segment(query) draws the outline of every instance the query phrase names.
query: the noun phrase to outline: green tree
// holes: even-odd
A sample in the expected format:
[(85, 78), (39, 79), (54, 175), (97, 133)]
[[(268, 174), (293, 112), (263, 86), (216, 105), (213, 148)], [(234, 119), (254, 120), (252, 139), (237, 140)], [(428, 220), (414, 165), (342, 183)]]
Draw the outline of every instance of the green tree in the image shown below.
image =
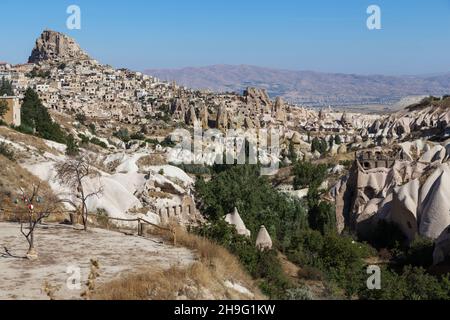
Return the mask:
[(293, 183), (294, 189), (298, 190), (310, 186), (314, 186), (318, 187), (325, 180), (327, 173), (327, 166), (322, 164), (320, 165), (316, 165), (306, 161), (300, 161), (295, 163), (293, 170), (294, 176), (294, 181)]
[(2, 100), (0, 102), (0, 118), (3, 118), (7, 112), (8, 110), (8, 105), (6, 101)]
[(5, 79), (7, 78), (3, 77), (1, 80), (0, 89), (0, 96), (5, 96), (3, 95), (12, 96), (14, 95), (13, 87), (12, 86), (12, 82)]
[(66, 143), (66, 155), (71, 156), (76, 156), (78, 155), (80, 150), (79, 149), (78, 145), (72, 134), (71, 134), (67, 136)]
[(316, 137), (314, 137), (311, 144), (311, 151), (313, 152), (317, 151), (318, 152), (322, 155), (323, 154), (327, 151), (328, 145), (328, 143), (323, 139)]
[(338, 145), (342, 144), (342, 140), (340, 136), (341, 135), (335, 135), (334, 139), (334, 143), (337, 145)]
[(29, 87), (24, 95), (24, 99), (22, 105), (21, 112), (22, 126), (18, 129), (27, 133), (35, 131), (42, 138), (55, 141), (61, 143), (66, 143), (66, 135), (62, 130), (58, 123), (54, 122), (47, 110), (43, 105), (37, 93)]

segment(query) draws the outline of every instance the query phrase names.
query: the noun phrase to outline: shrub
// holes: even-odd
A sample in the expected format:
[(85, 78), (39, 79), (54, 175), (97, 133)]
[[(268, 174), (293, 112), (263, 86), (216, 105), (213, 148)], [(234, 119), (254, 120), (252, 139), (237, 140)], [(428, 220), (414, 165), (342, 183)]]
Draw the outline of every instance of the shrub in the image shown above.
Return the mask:
[(135, 133), (130, 136), (130, 139), (135, 140), (145, 140), (145, 135), (139, 132)]
[(406, 238), (403, 233), (397, 225), (393, 223), (382, 220), (377, 223), (377, 225), (371, 232), (367, 237), (363, 237), (362, 239), (368, 241), (370, 244), (379, 249), (384, 248), (390, 249), (399, 248), (405, 244)]
[(73, 135), (70, 134), (67, 138), (66, 145), (66, 155), (71, 156), (75, 156), (79, 154), (79, 149), (78, 145), (73, 136)]
[(130, 137), (128, 129), (124, 128), (126, 129), (121, 129), (115, 132), (113, 135), (119, 139), (126, 143), (130, 141), (131, 138)]
[(81, 144), (83, 145), (87, 145), (90, 141), (89, 137), (86, 136), (82, 134), (78, 134), (78, 136), (81, 140)]
[(401, 273), (399, 274), (387, 268), (383, 268), (381, 274), (381, 290), (369, 290), (365, 289), (360, 292), (360, 298), (365, 299), (392, 300), (446, 300), (450, 299), (450, 280), (448, 276), (443, 277), (440, 279), (426, 273), (424, 269), (419, 267), (405, 266)]
[(328, 143), (324, 139), (320, 139), (316, 137), (312, 140), (311, 147), (311, 151), (314, 153), (316, 151), (320, 153), (321, 155), (325, 153), (327, 151), (328, 147)]
[(107, 144), (96, 137), (92, 137), (90, 140), (91, 143), (99, 146), (105, 149), (109, 148)]
[(86, 115), (83, 113), (78, 113), (77, 115), (76, 113), (75, 120), (84, 125), (87, 119)]
[(91, 134), (95, 135), (96, 133), (96, 127), (94, 123), (90, 123), (88, 126), (89, 130), (90, 130)]
[(309, 300), (313, 300), (313, 296), (311, 292), (308, 288), (304, 286), (294, 288), (290, 289), (289, 288), (286, 292), (285, 299), (288, 300), (304, 300), (302, 301)]
[(308, 217), (309, 225), (313, 230), (317, 230), (323, 234), (336, 231), (336, 217), (335, 210), (332, 204), (322, 201), (317, 204), (314, 204), (310, 209), (308, 213)]
[(13, 161), (15, 160), (15, 157), (14, 152), (8, 144), (4, 142), (0, 142), (0, 154), (4, 156), (10, 160)]
[(311, 186), (319, 186), (325, 180), (327, 173), (327, 165), (316, 165), (309, 162), (303, 161), (299, 162), (295, 163), (293, 170), (294, 176), (294, 188), (297, 190)]
[(431, 266), (433, 263), (433, 259), (434, 243), (432, 240), (425, 238), (417, 238), (411, 243), (409, 248), (407, 249), (404, 261), (405, 264), (410, 265), (422, 267), (426, 268)]

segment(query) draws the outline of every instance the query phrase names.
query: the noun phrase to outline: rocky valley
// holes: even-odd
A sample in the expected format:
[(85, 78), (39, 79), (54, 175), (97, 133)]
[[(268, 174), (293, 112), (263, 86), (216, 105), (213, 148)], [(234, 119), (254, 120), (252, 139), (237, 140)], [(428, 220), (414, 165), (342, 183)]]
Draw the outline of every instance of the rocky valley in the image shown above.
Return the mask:
[[(86, 274), (88, 298), (123, 299), (132, 291), (132, 298), (153, 299), (258, 299), (262, 298), (287, 299), (368, 299), (413, 298), (411, 278), (422, 277), (441, 290), (422, 291), (420, 298), (449, 298), (449, 287), (439, 281), (450, 269), (450, 97), (445, 95), (424, 97), (395, 112), (362, 113), (329, 107), (318, 109), (306, 104), (311, 100), (272, 98), (266, 88), (246, 87), (242, 94), (195, 89), (139, 72), (111, 67), (93, 59), (71, 37), (46, 29), (37, 40), (27, 63), (15, 65), (0, 63), (0, 102), (3, 109), (0, 131), (0, 246), (6, 250), (0, 258), (0, 268), (8, 269), (7, 281), (0, 285), (0, 297), (14, 298), (29, 289), (33, 292), (21, 298), (79, 298), (81, 293), (46, 289), (46, 295), (39, 296), (39, 277), (63, 286), (64, 263), (43, 245), (45, 239), (57, 243), (65, 258), (82, 264), (84, 273), (89, 272), (89, 260), (94, 258), (105, 264), (103, 281), (95, 289)], [(373, 293), (365, 289), (365, 268), (369, 265), (386, 267), (393, 281), (384, 291)], [(125, 283), (135, 281), (137, 274), (155, 284), (168, 287), (173, 276), (177, 294), (148, 294), (150, 286), (138, 286), (133, 292)], [(398, 96), (442, 92), (448, 85), (425, 92), (416, 90), (413, 79), (405, 79), (407, 90), (398, 92)], [(31, 280), (12, 291), (10, 283), (17, 280), (16, 262)], [(25, 227), (36, 234), (36, 246), (27, 239), (18, 240)], [(418, 251), (422, 260), (415, 264), (409, 261)], [(395, 283), (405, 285), (404, 291), (392, 289)], [(81, 249), (80, 241), (87, 241), (92, 248)], [(64, 247), (64, 241), (74, 248), (75, 255)], [(367, 95), (356, 87), (362, 102)], [(153, 270), (142, 270), (147, 265), (155, 265)], [(424, 87), (433, 80), (422, 79)], [(328, 105), (339, 101), (324, 99)], [(323, 93), (333, 95), (326, 87)]]

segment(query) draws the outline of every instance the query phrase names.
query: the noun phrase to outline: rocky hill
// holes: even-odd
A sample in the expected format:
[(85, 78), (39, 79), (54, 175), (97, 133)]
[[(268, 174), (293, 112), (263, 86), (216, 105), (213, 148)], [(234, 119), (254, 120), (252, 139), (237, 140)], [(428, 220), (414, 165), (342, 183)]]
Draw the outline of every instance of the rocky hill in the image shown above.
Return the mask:
[(88, 56), (73, 39), (63, 34), (49, 30), (45, 30), (37, 40), (28, 61), (30, 63), (38, 63), (44, 61), (55, 61), (64, 60), (83, 59), (88, 59)]
[(216, 65), (204, 67), (177, 69), (149, 69), (144, 72), (164, 80), (174, 80), (181, 84), (191, 88), (208, 89), (218, 92), (223, 91), (233, 91), (240, 92), (249, 86), (266, 89), (271, 97), (280, 96), (292, 103), (316, 106), (325, 106), (332, 105), (339, 106), (377, 104), (389, 105), (409, 96), (433, 95), (440, 96), (450, 91), (450, 74), (445, 74), (434, 76), (394, 76), (372, 75), (342, 74), (324, 73), (309, 71), (282, 70), (246, 65)]

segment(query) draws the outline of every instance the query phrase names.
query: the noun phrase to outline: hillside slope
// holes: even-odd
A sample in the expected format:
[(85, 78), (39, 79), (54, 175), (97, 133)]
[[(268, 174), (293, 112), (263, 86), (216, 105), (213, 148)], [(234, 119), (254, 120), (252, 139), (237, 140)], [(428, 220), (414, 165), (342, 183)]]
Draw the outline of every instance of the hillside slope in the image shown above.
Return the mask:
[(215, 65), (206, 67), (175, 69), (147, 69), (144, 73), (169, 81), (174, 80), (185, 86), (198, 89), (209, 89), (215, 91), (241, 91), (247, 87), (252, 86), (266, 89), (271, 97), (280, 96), (293, 103), (313, 105), (329, 105), (378, 104), (394, 103), (404, 97), (419, 95), (442, 95), (448, 93), (450, 85), (450, 74), (445, 74), (434, 76), (397, 76), (343, 74), (323, 73), (308, 71), (300, 71), (273, 69), (247, 65)]

